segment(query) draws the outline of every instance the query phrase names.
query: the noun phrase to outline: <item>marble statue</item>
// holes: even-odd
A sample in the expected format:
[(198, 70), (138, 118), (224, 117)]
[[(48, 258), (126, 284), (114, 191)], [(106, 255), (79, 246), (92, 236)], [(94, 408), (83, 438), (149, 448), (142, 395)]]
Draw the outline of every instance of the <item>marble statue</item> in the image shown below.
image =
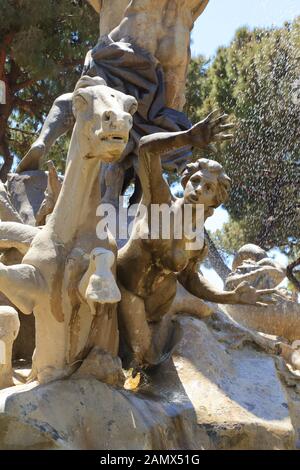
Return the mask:
[(263, 310), (253, 306), (246, 308), (242, 306), (238, 308), (232, 305), (225, 307), (230, 316), (243, 325), (249, 328), (260, 331), (264, 333), (284, 338), (292, 343), (300, 339), (300, 309), (299, 304), (287, 293), (285, 289), (279, 289), (280, 284), (286, 278), (286, 270), (277, 262), (269, 258), (267, 252), (256, 245), (248, 244), (240, 248), (237, 252), (233, 260), (232, 273), (226, 278), (225, 289), (232, 290), (241, 282), (247, 282), (256, 289), (277, 289), (275, 296), (276, 300), (276, 304), (267, 306)]
[[(103, 358), (103, 354), (117, 356), (119, 344), (116, 307), (121, 295), (115, 280), (116, 262), (116, 244), (109, 234), (107, 240), (100, 242), (96, 235), (96, 210), (100, 200), (99, 187), (99, 173), (101, 162), (110, 162), (119, 159), (127, 143), (132, 123), (132, 113), (136, 108), (136, 102), (134, 98), (109, 88), (101, 78), (82, 77), (77, 84), (73, 97), (73, 107), (76, 120), (68, 153), (65, 176), (54, 211), (42, 228), (25, 226), (16, 222), (2, 223), (3, 234), (8, 228), (14, 235), (19, 250), (26, 253), (21, 264), (10, 266), (0, 265), (0, 289), (23, 314), (35, 313), (36, 341), (31, 378), (43, 383), (68, 375), (81, 365), (83, 359), (90, 353), (97, 357), (93, 350), (99, 351), (98, 357)], [(28, 231), (35, 233), (32, 238)], [(101, 376), (101, 364), (98, 370)]]
[(45, 225), (48, 217), (53, 211), (62, 187), (62, 181), (58, 175), (55, 167), (52, 161), (47, 162), (48, 169), (48, 173), (47, 186), (44, 194), (44, 198), (35, 217), (36, 221), (34, 225), (39, 226)]
[[(184, 198), (173, 198), (169, 187), (163, 177), (160, 157), (166, 151), (189, 144), (201, 148), (206, 147), (211, 142), (229, 139), (233, 136), (225, 132), (233, 126), (226, 123), (227, 114), (219, 116), (217, 111), (213, 113), (186, 132), (155, 134), (142, 138), (140, 143), (139, 172), (143, 193), (141, 204), (149, 209), (142, 218), (137, 218), (129, 242), (118, 251), (117, 275), (122, 295), (119, 310), (121, 334), (132, 357), (131, 363), (135, 367), (159, 364), (169, 341), (171, 346), (173, 341), (170, 337), (171, 325), (165, 318), (176, 294), (177, 280), (192, 295), (211, 302), (227, 304), (246, 304), (262, 306), (268, 303), (268, 295), (272, 293), (272, 289), (257, 290), (244, 281), (229, 292), (219, 291), (205, 280), (199, 271), (199, 265), (207, 255), (206, 245), (197, 251), (193, 250), (189, 251), (186, 247), (188, 240), (185, 236), (178, 240), (171, 234), (170, 238), (144, 239), (144, 235), (149, 229), (149, 217), (148, 212), (152, 204), (165, 204), (177, 211), (183, 211), (184, 205), (191, 204), (195, 207), (201, 203), (204, 207), (204, 220), (212, 215), (215, 209), (227, 199), (230, 180), (219, 163), (204, 158), (187, 166), (181, 180), (184, 191)], [(193, 212), (193, 225), (195, 225), (197, 213)]]
[(20, 215), (16, 209), (14, 207), (10, 199), (4, 184), (1, 180), (0, 185), (0, 219), (6, 221), (17, 222), (22, 223), (23, 221)]
[[(100, 15), (100, 37), (96, 46), (87, 54), (82, 75), (73, 92), (60, 96), (55, 100), (39, 136), (5, 185), (0, 183), (0, 335), (0, 449), (188, 449), (300, 449), (300, 320), (299, 304), (279, 287), (287, 271), (270, 259), (265, 251), (254, 245), (246, 245), (237, 252), (223, 291), (211, 285), (201, 273), (200, 266), (209, 252), (203, 234), (204, 223), (229, 196), (230, 180), (220, 163), (204, 158), (192, 162), (191, 151), (193, 147), (204, 149), (212, 143), (230, 140), (233, 125), (227, 122), (228, 115), (215, 111), (193, 126), (182, 112), (192, 26), (210, 0), (87, 0)], [(130, 235), (127, 243), (117, 248), (118, 239), (107, 229), (103, 238), (99, 233), (104, 203), (118, 210), (119, 195), (134, 181), (136, 190), (129, 203), (138, 202), (136, 216), (127, 221)], [(22, 318), (32, 318), (31, 333), (35, 329), (35, 349), (31, 365), (12, 364), (16, 336), (22, 325)], [(59, 175), (51, 161), (47, 162), (48, 173), (38, 168), (51, 146), (59, 136), (73, 128), (64, 176)], [(176, 170), (181, 176), (184, 197), (174, 197), (163, 175), (165, 170)], [(152, 217), (155, 208), (167, 210), (156, 219)], [(165, 213), (168, 217), (169, 235), (164, 232)], [(200, 229), (202, 237), (197, 238), (195, 228)]]

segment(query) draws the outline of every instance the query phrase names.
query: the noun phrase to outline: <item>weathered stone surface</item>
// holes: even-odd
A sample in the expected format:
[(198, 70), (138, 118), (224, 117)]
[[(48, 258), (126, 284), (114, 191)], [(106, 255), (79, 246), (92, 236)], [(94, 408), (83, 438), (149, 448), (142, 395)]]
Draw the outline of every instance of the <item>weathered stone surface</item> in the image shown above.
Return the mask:
[(20, 216), (12, 204), (8, 193), (6, 188), (3, 182), (0, 182), (0, 217), (1, 221), (9, 221), (18, 222), (22, 223), (23, 222)]
[(185, 102), (185, 88), (187, 69), (190, 58), (190, 33), (196, 20), (203, 12), (210, 0), (132, 0), (118, 0), (117, 4), (109, 0), (87, 0), (100, 15), (100, 36), (109, 34), (116, 41), (130, 38), (133, 42), (153, 55), (162, 65), (164, 72), (166, 103), (168, 107), (182, 110)]
[[(21, 174), (12, 173), (8, 174), (7, 189), (3, 184), (0, 188), (1, 209), (0, 213), (2, 222), (0, 230), (0, 234), (1, 262), (8, 266), (21, 263), (24, 253), (22, 246), (30, 243), (31, 228), (27, 225), (35, 226), (35, 216), (44, 198), (44, 194), (47, 184), (47, 173), (40, 171), (32, 171)], [(20, 330), (13, 347), (13, 359), (31, 359), (35, 345), (35, 328), (33, 315), (29, 316), (19, 315), (20, 325)], [(14, 238), (13, 227), (13, 223), (9, 231), (6, 222), (13, 222), (24, 223), (24, 230), (19, 232), (19, 237)], [(7, 305), (14, 306), (5, 296), (0, 293), (0, 305), (7, 306)], [(10, 243), (14, 248), (7, 249)], [(28, 232), (28, 240), (26, 240), (26, 232)]]
[(44, 194), (47, 186), (47, 175), (44, 171), (40, 171), (30, 171), (20, 174), (12, 173), (8, 175), (7, 187), (13, 205), (25, 224), (35, 226), (35, 216), (44, 198)]
[(12, 385), (13, 385), (12, 368), (12, 351), (13, 343), (17, 335), (19, 330), (20, 324), (17, 311), (13, 308), (9, 306), (0, 306), (0, 389), (3, 389)]
[(211, 439), (214, 448), (230, 449), (245, 448), (255, 449), (274, 448), (287, 448), (292, 445), (293, 433), (290, 421), (286, 397), (277, 375), (273, 359), (250, 348), (245, 347), (241, 350), (231, 350), (218, 342), (212, 331), (201, 321), (189, 318), (181, 319), (181, 323), (184, 328), (184, 336), (178, 351), (178, 356), (175, 361), (179, 377), (190, 400), (193, 404), (196, 414), (198, 424), (206, 428)]
[[(231, 317), (242, 325), (267, 334), (279, 336), (285, 338), (291, 342), (300, 339), (300, 304), (295, 301), (285, 292), (278, 291), (274, 296), (276, 303), (268, 305), (263, 308), (255, 305), (251, 306), (240, 306), (230, 305), (226, 306), (226, 310)], [(268, 257), (266, 252), (256, 245), (248, 244), (240, 248), (236, 254), (233, 263), (233, 270), (227, 278), (225, 284), (225, 289), (230, 290), (235, 288), (242, 282), (246, 282), (256, 289), (273, 289), (279, 286), (284, 279), (286, 275), (285, 269), (277, 263)]]
[[(102, 78), (83, 77), (78, 81), (73, 97), (73, 106), (76, 122), (70, 144), (66, 165), (67, 169), (60, 195), (51, 217), (41, 229), (35, 228), (28, 248), (26, 243), (25, 254), (21, 264), (10, 266), (0, 265), (1, 279), (1, 290), (22, 313), (35, 315), (36, 343), (33, 359), (32, 376), (43, 383), (70, 375), (91, 349), (96, 346), (115, 357), (117, 356), (119, 340), (116, 305), (120, 300), (120, 292), (115, 281), (116, 261), (116, 245), (109, 235), (106, 240), (99, 240), (96, 233), (97, 219), (97, 208), (100, 201), (99, 186), (99, 174), (101, 162), (113, 162), (119, 160), (127, 143), (132, 125), (132, 116), (138, 105), (134, 98), (107, 87)], [(36, 176), (40, 171), (15, 176), (13, 194), (16, 199), (15, 206), (27, 225), (18, 224), (17, 235), (23, 232), (30, 225), (29, 214), (25, 209), (32, 206), (29, 189), (26, 185), (32, 174)], [(19, 195), (24, 196), (24, 185), (27, 198), (25, 202)]]
[(276, 449), (290, 449), (295, 447), (295, 432), (291, 421), (286, 394), (277, 374), (273, 358), (257, 351), (250, 346), (237, 350), (230, 349), (226, 344), (217, 339), (217, 330), (200, 320), (189, 317), (180, 317), (179, 321), (184, 330), (184, 336), (172, 360), (152, 372), (147, 385), (141, 386), (138, 392), (132, 392), (108, 386), (94, 379), (70, 379), (39, 386), (31, 385), (15, 387), (0, 392), (0, 449), (71, 449)]
[(297, 385), (291, 386), (286, 387), (288, 399), (289, 408), (293, 425), (296, 433), (296, 447), (299, 451), (300, 447), (300, 389), (299, 382)]
[(269, 334), (283, 337), (290, 341), (300, 340), (300, 304), (288, 300), (278, 300), (277, 304), (264, 308), (253, 306), (238, 306), (230, 305), (226, 306), (226, 311), (238, 322), (250, 328)]

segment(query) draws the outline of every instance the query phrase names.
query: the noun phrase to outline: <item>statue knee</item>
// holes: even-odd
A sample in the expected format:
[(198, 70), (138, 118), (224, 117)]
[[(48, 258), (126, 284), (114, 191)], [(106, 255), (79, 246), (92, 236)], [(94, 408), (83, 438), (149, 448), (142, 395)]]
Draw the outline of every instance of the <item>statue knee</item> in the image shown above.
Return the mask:
[(58, 106), (66, 106), (70, 104), (72, 105), (72, 93), (66, 93), (61, 95), (55, 99), (54, 104), (56, 104)]
[(75, 120), (72, 107), (72, 93), (68, 93), (62, 95), (55, 99), (54, 103), (53, 104), (53, 108), (59, 109), (59, 113), (63, 119), (64, 125), (67, 129), (73, 126), (75, 121)]

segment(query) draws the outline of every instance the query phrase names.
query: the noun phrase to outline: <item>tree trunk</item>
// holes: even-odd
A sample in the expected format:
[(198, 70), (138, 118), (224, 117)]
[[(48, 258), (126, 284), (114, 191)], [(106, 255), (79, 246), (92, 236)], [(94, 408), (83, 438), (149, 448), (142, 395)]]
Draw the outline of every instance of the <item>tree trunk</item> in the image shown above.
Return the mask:
[(13, 162), (13, 158), (10, 152), (7, 140), (8, 119), (11, 113), (12, 109), (12, 101), (9, 95), (8, 90), (6, 96), (6, 101), (7, 101), (5, 105), (0, 105), (0, 153), (4, 160), (2, 167), (0, 171), (0, 178), (4, 183), (7, 179), (7, 176), (12, 166)]
[(7, 179), (7, 175), (11, 169), (13, 162), (13, 158), (10, 152), (8, 143), (7, 138), (8, 120), (13, 108), (13, 96), (11, 95), (11, 91), (4, 76), (4, 81), (6, 85), (6, 104), (0, 104), (0, 151), (3, 158), (4, 162), (0, 171), (0, 178), (4, 183)]
[(209, 260), (211, 264), (212, 267), (224, 282), (231, 271), (224, 261), (222, 256), (221, 255), (213, 242), (210, 238), (206, 230), (205, 231), (205, 239), (208, 245), (209, 251)]
[(4, 162), (0, 171), (0, 177), (1, 181), (6, 182), (8, 173), (10, 172), (13, 162), (13, 158), (9, 150), (8, 144), (4, 138), (0, 145), (3, 154)]
[(13, 108), (14, 103), (13, 100), (13, 95), (11, 87), (12, 82), (9, 78), (14, 78), (6, 74), (5, 65), (8, 57), (7, 55), (7, 51), (13, 39), (13, 33), (10, 33), (5, 36), (1, 45), (0, 52), (0, 78), (5, 84), (6, 96), (6, 100), (5, 104), (0, 104), (0, 149), (4, 162), (0, 171), (0, 178), (4, 183), (7, 179), (7, 176), (12, 166), (13, 162), (13, 158), (10, 152), (7, 140), (7, 136), (8, 120)]

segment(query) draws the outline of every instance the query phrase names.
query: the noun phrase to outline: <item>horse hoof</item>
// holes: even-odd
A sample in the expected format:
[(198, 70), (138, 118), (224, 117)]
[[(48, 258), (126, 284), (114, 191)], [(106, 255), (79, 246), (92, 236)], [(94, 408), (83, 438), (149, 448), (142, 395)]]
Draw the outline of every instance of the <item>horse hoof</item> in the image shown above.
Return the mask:
[(114, 279), (107, 279), (94, 274), (91, 276), (86, 292), (86, 296), (87, 300), (97, 303), (104, 304), (112, 304), (120, 302), (121, 298), (121, 294), (119, 289)]

